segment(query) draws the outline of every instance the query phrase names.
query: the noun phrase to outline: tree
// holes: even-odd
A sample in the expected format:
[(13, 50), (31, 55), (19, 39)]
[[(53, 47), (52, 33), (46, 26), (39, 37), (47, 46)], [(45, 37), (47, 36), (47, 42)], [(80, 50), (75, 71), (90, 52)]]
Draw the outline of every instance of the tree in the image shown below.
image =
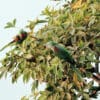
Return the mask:
[[(27, 37), (23, 40), (22, 36), (18, 35), (20, 38), (17, 39), (22, 39), (23, 41), (20, 43), (15, 43), (11, 45), (12, 49), (7, 52), (6, 55), (1, 61), (2, 66), (0, 68), (0, 78), (4, 76), (7, 76), (9, 72), (10, 73), (12, 77), (12, 83), (15, 83), (20, 76), (23, 76), (23, 82), (27, 83), (30, 79), (33, 79), (32, 90), (32, 98), (38, 98), (38, 100), (76, 100), (80, 97), (84, 100), (88, 100), (91, 98), (96, 98), (98, 93), (100, 89), (99, 84), (100, 86), (100, 76), (98, 70), (99, 65), (100, 47), (100, 27), (99, 29), (100, 23), (100, 6), (99, 8), (100, 1), (98, 0), (72, 0), (72, 2), (67, 4), (65, 1), (65, 3), (60, 9), (56, 9), (48, 7), (42, 12), (42, 16), (45, 16), (45, 19), (37, 19), (33, 21), (29, 21), (29, 23), (26, 27), (31, 31), (27, 32)], [(55, 41), (60, 44), (62, 45), (69, 50), (76, 63), (76, 66), (78, 70), (81, 74), (83, 80), (79, 80), (76, 73), (73, 71), (68, 62), (58, 58), (52, 51), (45, 48), (45, 44), (50, 41)], [(43, 91), (38, 91), (38, 85), (42, 83), (45, 82), (46, 84), (46, 89)], [(45, 23), (45, 25), (40, 29), (36, 32), (34, 32), (34, 29), (36, 25), (41, 23)], [(15, 20), (12, 22), (8, 22), (6, 28), (15, 26), (16, 21)], [(92, 78), (91, 82), (87, 82), (85, 78)], [(98, 86), (94, 86), (94, 81), (98, 81)], [(28, 98), (22, 96), (22, 100), (28, 100)], [(92, 63), (95, 63), (96, 67), (93, 67)], [(96, 75), (92, 74), (96, 72)]]

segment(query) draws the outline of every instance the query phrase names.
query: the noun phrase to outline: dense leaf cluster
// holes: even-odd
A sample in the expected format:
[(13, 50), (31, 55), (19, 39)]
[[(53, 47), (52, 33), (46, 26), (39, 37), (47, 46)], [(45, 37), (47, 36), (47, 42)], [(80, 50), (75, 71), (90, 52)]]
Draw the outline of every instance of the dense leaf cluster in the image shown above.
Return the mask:
[[(55, 41), (65, 46), (70, 52), (73, 57), (77, 63), (77, 66), (82, 75), (83, 78), (92, 78), (94, 72), (90, 70), (93, 68), (92, 62), (96, 63), (97, 65), (100, 61), (96, 59), (100, 54), (100, 27), (99, 29), (100, 23), (100, 5), (99, 7), (100, 1), (98, 0), (78, 0), (81, 2), (80, 3), (74, 0), (73, 1), (73, 2), (69, 4), (65, 4), (62, 8), (58, 10), (47, 7), (41, 14), (46, 16), (45, 20), (42, 20), (30, 21), (28, 26), (27, 24), (27, 28), (29, 28), (31, 32), (29, 32), (27, 37), (23, 42), (22, 44), (18, 44), (14, 45), (12, 49), (7, 53), (5, 58), (1, 60), (2, 65), (0, 68), (0, 78), (3, 76), (7, 76), (8, 73), (10, 73), (12, 77), (12, 83), (16, 82), (19, 77), (22, 76), (25, 83), (29, 81), (31, 79), (33, 79), (32, 92), (34, 96), (33, 97), (37, 98), (37, 96), (39, 100), (76, 100), (80, 97), (84, 100), (88, 100), (92, 97), (96, 97), (97, 93), (96, 91), (94, 94), (94, 90), (98, 87), (95, 88), (93, 85), (93, 80), (87, 83), (86, 81), (82, 81), (78, 80), (77, 76), (70, 67), (69, 63), (62, 60), (55, 56), (53, 52), (45, 48), (45, 44), (49, 41)], [(37, 91), (38, 85), (43, 82), (47, 82), (47, 86), (45, 90), (43, 91)], [(34, 32), (34, 28), (37, 23), (42, 23), (46, 21), (46, 25), (40, 29), (36, 32)], [(29, 100), (24, 98), (23, 96), (22, 100)]]

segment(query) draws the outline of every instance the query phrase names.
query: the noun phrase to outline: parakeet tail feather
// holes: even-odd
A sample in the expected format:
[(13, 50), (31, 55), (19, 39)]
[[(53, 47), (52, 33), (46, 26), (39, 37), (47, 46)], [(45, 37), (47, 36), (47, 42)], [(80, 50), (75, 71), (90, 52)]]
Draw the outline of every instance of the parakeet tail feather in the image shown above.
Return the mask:
[(71, 66), (73, 70), (76, 74), (77, 76), (80, 81), (83, 81), (83, 79), (80, 72), (75, 66), (71, 65)]
[(0, 53), (2, 51), (13, 43), (15, 41), (12, 41), (6, 45), (2, 48), (0, 49)]

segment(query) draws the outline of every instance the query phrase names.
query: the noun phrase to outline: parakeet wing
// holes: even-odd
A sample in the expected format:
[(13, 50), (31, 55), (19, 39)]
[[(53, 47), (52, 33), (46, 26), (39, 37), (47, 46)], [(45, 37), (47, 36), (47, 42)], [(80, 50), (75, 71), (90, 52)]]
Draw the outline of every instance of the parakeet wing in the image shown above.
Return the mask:
[(58, 57), (67, 61), (72, 64), (76, 63), (75, 62), (71, 55), (67, 50), (66, 48), (58, 44), (56, 45), (55, 46), (55, 51), (56, 49), (55, 53)]

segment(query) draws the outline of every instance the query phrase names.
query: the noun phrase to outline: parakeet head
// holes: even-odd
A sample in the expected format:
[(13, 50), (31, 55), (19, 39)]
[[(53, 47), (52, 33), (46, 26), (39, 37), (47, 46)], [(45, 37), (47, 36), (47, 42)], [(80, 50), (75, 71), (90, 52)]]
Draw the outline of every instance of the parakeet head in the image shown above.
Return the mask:
[(19, 42), (20, 40), (20, 36), (18, 35), (17, 34), (14, 38), (14, 42)]
[(23, 40), (27, 37), (27, 32), (22, 29), (19, 31), (19, 33), (20, 39)]
[(27, 38), (27, 32), (22, 29), (18, 32), (20, 33), (14, 37), (14, 42), (21, 43)]
[(22, 33), (28, 33), (22, 29), (20, 29), (19, 31), (20, 35)]
[(46, 48), (53, 49), (56, 44), (57, 46), (57, 43), (52, 41), (50, 41), (46, 43)]

